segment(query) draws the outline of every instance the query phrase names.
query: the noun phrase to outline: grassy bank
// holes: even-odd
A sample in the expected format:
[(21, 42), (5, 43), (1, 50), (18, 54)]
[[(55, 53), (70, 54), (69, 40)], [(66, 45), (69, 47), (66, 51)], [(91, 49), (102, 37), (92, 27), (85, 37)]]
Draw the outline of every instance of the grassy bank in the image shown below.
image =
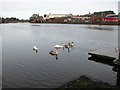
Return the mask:
[(61, 86), (58, 90), (65, 90), (67, 88), (114, 88), (116, 87), (108, 84), (109, 83), (98, 82), (100, 81), (95, 81), (85, 76), (81, 76), (80, 78), (69, 82)]

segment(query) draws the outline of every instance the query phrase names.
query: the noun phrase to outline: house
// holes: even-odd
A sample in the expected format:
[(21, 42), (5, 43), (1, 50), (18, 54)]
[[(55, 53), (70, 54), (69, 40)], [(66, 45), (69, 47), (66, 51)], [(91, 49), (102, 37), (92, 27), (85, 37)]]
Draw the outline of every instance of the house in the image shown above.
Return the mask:
[(78, 16), (73, 16), (74, 22), (80, 23), (83, 22), (91, 22), (91, 17), (87, 15), (82, 15)]
[(101, 22), (105, 16), (106, 17), (108, 15), (112, 14), (116, 14), (112, 11), (101, 11), (99, 12), (93, 12), (95, 13), (91, 14), (92, 20), (93, 21)]
[(112, 11), (101, 11), (99, 12), (95, 12), (91, 15), (94, 16), (105, 17), (107, 15), (112, 14), (116, 14)]
[(117, 22), (118, 20), (118, 15), (112, 14), (108, 14), (110, 15), (105, 15), (107, 16), (103, 17), (103, 21), (112, 21)]
[(45, 14), (44, 17), (44, 19), (56, 18), (65, 17), (70, 17), (74, 15), (70, 14), (47, 14), (49, 15)]

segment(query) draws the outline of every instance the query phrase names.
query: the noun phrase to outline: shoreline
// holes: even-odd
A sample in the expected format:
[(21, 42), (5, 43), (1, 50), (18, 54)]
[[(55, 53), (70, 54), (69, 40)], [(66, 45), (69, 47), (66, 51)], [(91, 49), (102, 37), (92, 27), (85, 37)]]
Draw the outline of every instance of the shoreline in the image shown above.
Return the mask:
[[(36, 24), (76, 24), (89, 25), (106, 25), (111, 26), (111, 25), (115, 26), (119, 26), (120, 24), (120, 23), (116, 24), (110, 23), (111, 24), (103, 23), (61, 23), (57, 22), (59, 23), (53, 22), (44, 22), (40, 23), (33, 23)], [(32, 23), (30, 22), (10, 22), (13, 23)], [(0, 23), (1, 24), (9, 24), (7, 23)]]
[(120, 88), (120, 87), (117, 87), (104, 82), (102, 82), (102, 81), (91, 78), (84, 75), (83, 75), (78, 78), (68, 82), (64, 84), (57, 89), (61, 90), (65, 90), (67, 88)]
[(83, 24), (90, 25), (113, 25), (117, 26), (120, 25), (120, 23), (115, 24), (117, 23), (108, 23), (110, 24), (106, 23), (61, 23), (57, 22), (59, 23), (53, 22), (44, 22), (40, 24), (48, 23), (46, 24), (81, 24), (85, 25)]

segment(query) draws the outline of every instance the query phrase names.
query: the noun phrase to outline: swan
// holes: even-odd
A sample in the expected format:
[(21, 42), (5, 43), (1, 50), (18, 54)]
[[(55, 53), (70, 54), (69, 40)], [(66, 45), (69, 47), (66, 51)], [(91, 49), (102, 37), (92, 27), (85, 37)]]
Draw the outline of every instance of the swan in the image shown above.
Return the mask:
[(117, 48), (115, 48), (115, 52), (119, 52), (119, 49)]
[(72, 42), (67, 44), (71, 47), (75, 46), (74, 45), (74, 43)]
[(54, 55), (52, 56), (57, 55), (58, 55), (58, 50), (57, 49), (54, 51), (50, 51), (49, 54)]
[(60, 49), (65, 47), (62, 45), (56, 45), (54, 46), (56, 49)]
[[(67, 44), (63, 46), (68, 49), (68, 52), (70, 52), (70, 51), (69, 47), (70, 48), (69, 44)], [(64, 48), (63, 47), (63, 49), (64, 49)]]
[(58, 58), (58, 50), (56, 49), (55, 51), (50, 51), (49, 54), (53, 55), (51, 56), (56, 56), (56, 61)]
[(70, 47), (69, 44), (64, 45), (65, 48), (69, 48)]
[(40, 48), (37, 46), (33, 46), (33, 50), (37, 50), (36, 51)]

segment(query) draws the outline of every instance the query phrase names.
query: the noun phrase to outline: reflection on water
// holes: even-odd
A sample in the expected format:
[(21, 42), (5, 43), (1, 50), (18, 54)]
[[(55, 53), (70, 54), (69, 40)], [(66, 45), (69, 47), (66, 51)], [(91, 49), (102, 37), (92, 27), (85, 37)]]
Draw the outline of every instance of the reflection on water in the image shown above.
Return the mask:
[(113, 70), (115, 72), (117, 72), (116, 78), (117, 77), (116, 81), (116, 85), (119, 89), (120, 87), (120, 66), (118, 66), (114, 65)]
[(33, 26), (42, 26), (40, 25), (30, 25)]
[[(91, 62), (93, 61), (88, 60), (88, 52), (89, 52), (93, 50), (109, 47), (107, 48), (114, 48), (118, 47), (118, 37), (117, 30), (118, 32), (117, 26), (105, 26), (103, 27), (109, 28), (113, 28), (113, 30), (95, 30), (84, 28), (81, 27), (88, 27), (88, 25), (72, 24), (41, 24), (19, 23), (15, 24), (10, 23), (12, 24), (1, 24), (1, 26), (3, 33), (2, 41), (3, 47), (3, 60), (2, 64), (3, 72), (3, 87), (20, 88), (22, 87), (27, 88), (45, 88), (50, 87), (48, 88), (58, 87), (65, 83), (66, 82), (70, 81), (75, 78), (79, 77), (84, 74), (88, 76), (93, 77), (104, 82), (114, 85), (116, 84), (116, 72), (112, 71), (112, 67), (101, 63)], [(55, 50), (54, 45), (62, 45), (70, 42), (74, 42), (75, 46), (72, 48), (66, 48), (65, 50), (61, 49), (59, 51), (58, 58), (56, 61), (56, 57), (51, 57), (53, 56), (49, 55), (49, 51), (54, 50)], [(31, 49), (35, 45), (41, 46), (37, 53)], [(95, 25), (91, 25), (91, 27), (98, 27), (100, 28), (104, 26)]]
[(33, 49), (34, 52), (38, 53), (39, 50), (35, 50)]
[(38, 52), (38, 50), (32, 50), (35, 51), (37, 54)]
[(115, 30), (111, 27), (101, 27), (103, 26), (99, 27), (95, 27), (90, 26), (86, 27), (82, 27), (84, 28), (94, 30)]
[(116, 79), (116, 85), (115, 86), (119, 88), (120, 88), (120, 66), (118, 65), (114, 65), (112, 61), (111, 63), (107, 58), (106, 60), (101, 58), (89, 57), (88, 60), (90, 60), (94, 61), (98, 63), (102, 63), (108, 65), (113, 66), (112, 70), (115, 72), (117, 72)]
[(117, 82), (116, 83), (117, 87), (119, 87), (120, 89), (120, 67), (118, 67), (117, 78)]
[[(55, 59), (58, 60), (58, 55), (52, 55), (51, 53), (51, 56), (55, 56)], [(49, 52), (49, 54), (50, 54), (50, 53)]]
[(0, 28), (0, 90), (2, 87), (2, 30)]
[(100, 58), (93, 57), (89, 57), (88, 60), (94, 61), (98, 63), (101, 63), (106, 64), (112, 66), (113, 66), (113, 60), (111, 60)]

